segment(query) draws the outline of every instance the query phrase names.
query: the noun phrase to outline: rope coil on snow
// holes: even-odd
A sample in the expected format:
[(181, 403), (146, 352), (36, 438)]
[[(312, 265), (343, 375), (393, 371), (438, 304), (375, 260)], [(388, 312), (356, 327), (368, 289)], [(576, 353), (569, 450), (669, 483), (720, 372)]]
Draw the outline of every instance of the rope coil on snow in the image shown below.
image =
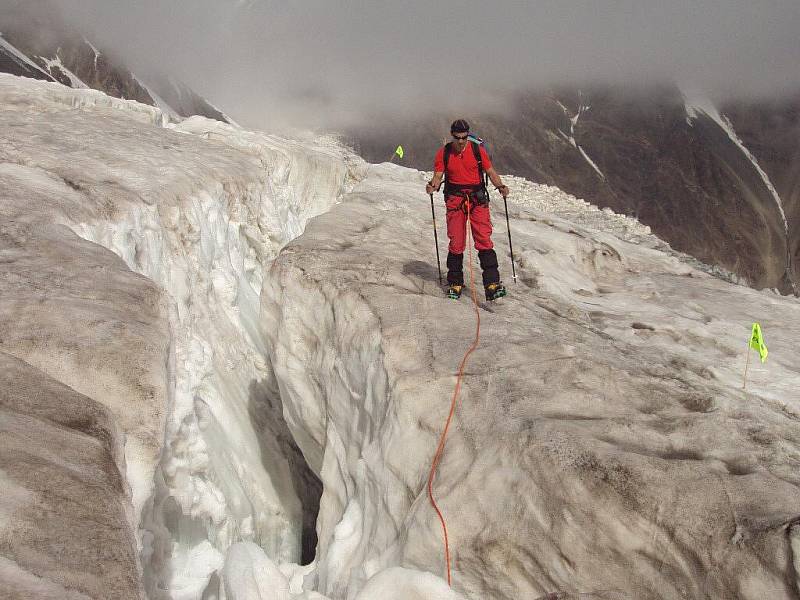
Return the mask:
[(464, 368), (469, 357), (476, 348), (480, 340), (480, 315), (477, 298), (477, 294), (474, 283), (472, 243), (471, 234), (471, 209), (468, 197), (466, 201), (467, 217), (467, 243), (469, 251), (469, 274), (471, 294), (476, 317), (476, 334), (473, 342), (464, 355), (460, 364), (457, 376), (456, 384), (451, 402), (450, 410), (432, 463), (427, 485), (429, 499), (442, 525), (443, 533), (448, 586), (451, 585), (451, 566), (447, 528), (444, 517), (434, 499), (432, 489), (433, 480), (445, 446), (446, 438), (456, 405), (456, 401), (460, 390), (463, 377)]

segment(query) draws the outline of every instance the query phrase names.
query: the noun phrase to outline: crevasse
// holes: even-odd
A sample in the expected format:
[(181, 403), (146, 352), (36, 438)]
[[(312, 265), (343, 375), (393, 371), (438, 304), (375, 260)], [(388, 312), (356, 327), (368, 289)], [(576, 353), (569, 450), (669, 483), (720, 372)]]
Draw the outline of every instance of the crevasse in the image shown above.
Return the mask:
[(237, 540), (253, 540), (277, 562), (300, 562), (303, 507), (292, 478), (297, 476), (278, 434), (259, 431), (281, 407), (265, 406), (276, 393), (259, 326), (262, 271), (285, 243), (301, 233), (308, 219), (332, 206), (358, 176), (359, 161), (333, 142), (320, 141), (315, 147), (251, 133), (196, 117), (176, 126), (176, 130), (219, 140), (259, 157), (264, 167), (264, 179), (201, 188), (170, 207), (137, 204), (116, 221), (84, 223), (72, 227), (80, 236), (113, 250), (129, 267), (161, 285), (172, 297), (171, 325), (173, 349), (172, 404), (168, 414), (163, 452), (154, 483), (137, 474), (135, 448), (126, 457), (136, 513), (141, 515), (141, 548), (145, 585), (151, 598), (199, 598), (223, 565), (226, 551)]
[[(397, 563), (400, 553), (399, 536), (403, 528), (396, 515), (406, 514), (416, 494), (411, 483), (385, 465), (387, 444), (396, 442), (397, 425), (392, 406), (393, 395), (385, 365), (380, 322), (357, 292), (341, 291), (336, 285), (295, 276), (284, 271), (276, 274), (265, 286), (262, 301), (265, 333), (269, 339), (270, 357), (283, 400), (288, 424), (314, 470), (320, 474), (324, 492), (317, 523), (319, 535), (318, 560), (311, 587), (331, 598), (353, 598), (373, 575)], [(389, 500), (376, 503), (373, 493)], [(302, 302), (291, 302), (290, 298), (303, 298)], [(324, 381), (318, 373), (328, 374)]]

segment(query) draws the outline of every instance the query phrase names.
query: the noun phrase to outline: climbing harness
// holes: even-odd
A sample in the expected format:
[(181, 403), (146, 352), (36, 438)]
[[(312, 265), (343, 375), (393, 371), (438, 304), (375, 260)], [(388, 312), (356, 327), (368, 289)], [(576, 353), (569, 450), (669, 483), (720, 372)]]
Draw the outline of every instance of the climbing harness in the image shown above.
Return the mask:
[[(457, 192), (451, 192), (450, 197), (459, 196), (463, 199), (462, 200), (459, 205), (452, 208), (446, 208), (446, 212), (448, 213), (460, 211), (467, 215), (469, 221), (470, 213), (468, 209), (469, 202), (469, 198), (474, 195), (471, 191), (464, 189)], [(475, 204), (479, 204), (476, 201)]]
[(480, 315), (474, 281), (471, 230), (471, 214), (469, 198), (465, 197), (465, 207), (467, 214), (467, 244), (469, 251), (469, 265), (470, 287), (476, 318), (476, 330), (475, 339), (464, 355), (460, 364), (455, 387), (451, 402), (450, 410), (433, 459), (427, 485), (429, 499), (442, 525), (448, 585), (451, 585), (451, 566), (448, 535), (445, 519), (434, 499), (432, 486), (436, 470), (443, 454), (446, 438), (455, 409), (466, 363), (469, 357), (476, 348), (480, 340)]

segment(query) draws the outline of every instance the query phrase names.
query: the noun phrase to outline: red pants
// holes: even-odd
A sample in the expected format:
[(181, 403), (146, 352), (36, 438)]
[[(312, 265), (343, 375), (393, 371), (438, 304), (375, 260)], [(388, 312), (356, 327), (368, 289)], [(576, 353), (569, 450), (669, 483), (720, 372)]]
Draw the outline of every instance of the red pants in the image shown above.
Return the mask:
[[(446, 216), (447, 232), (449, 240), (449, 252), (453, 254), (463, 254), (466, 246), (466, 225), (467, 215), (463, 196), (447, 196), (446, 200), (447, 212)], [(476, 250), (489, 250), (494, 247), (491, 239), (492, 227), (488, 205), (474, 205), (470, 198), (470, 217), (472, 234)]]

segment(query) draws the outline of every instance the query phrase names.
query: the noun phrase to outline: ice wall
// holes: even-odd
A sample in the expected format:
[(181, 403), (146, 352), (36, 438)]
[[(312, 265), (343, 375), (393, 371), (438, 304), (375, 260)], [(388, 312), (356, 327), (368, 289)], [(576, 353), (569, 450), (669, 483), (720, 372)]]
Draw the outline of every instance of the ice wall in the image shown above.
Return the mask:
[[(245, 131), (199, 117), (170, 125), (155, 108), (109, 98), (95, 92), (6, 76), (0, 77), (0, 99), (10, 124), (3, 149), (5, 161), (20, 164), (46, 178), (70, 202), (59, 219), (82, 238), (115, 252), (131, 270), (146, 276), (166, 291), (170, 301), (171, 355), (166, 429), (160, 463), (128, 437), (123, 468), (131, 488), (134, 520), (141, 519), (145, 585), (152, 598), (200, 598), (215, 571), (221, 571), (228, 547), (237, 540), (251, 540), (266, 550), (275, 562), (300, 562), (304, 506), (295, 463), (303, 460), (301, 454), (286, 455), (294, 441), (281, 429), (282, 413), (258, 324), (262, 278), (266, 266), (284, 244), (301, 232), (307, 219), (330, 208), (362, 175), (364, 163), (334, 140), (321, 138), (304, 143)], [(56, 215), (64, 200), (53, 194), (51, 210)], [(134, 413), (143, 408), (131, 397), (132, 405), (118, 409)]]
[(169, 291), (174, 300), (173, 328), (175, 389), (152, 508), (147, 506), (144, 521), (144, 559), (149, 562), (150, 592), (156, 598), (158, 588), (169, 588), (169, 598), (199, 598), (213, 572), (221, 569), (227, 548), (238, 539), (252, 539), (277, 562), (300, 562), (301, 507), (288, 464), (277, 439), (255, 429), (254, 416), (270, 395), (271, 373), (258, 323), (262, 272), (284, 243), (299, 233), (308, 218), (329, 208), (348, 187), (354, 174), (342, 158), (343, 149), (333, 145), (309, 149), (250, 134), (197, 117), (175, 128), (179, 131), (211, 135), (237, 147), (245, 146), (260, 160), (265, 172), (251, 181), (214, 182), (194, 191), (171, 207), (134, 205), (121, 220), (80, 224), (74, 228), (79, 235), (113, 250), (134, 270), (144, 274)]

